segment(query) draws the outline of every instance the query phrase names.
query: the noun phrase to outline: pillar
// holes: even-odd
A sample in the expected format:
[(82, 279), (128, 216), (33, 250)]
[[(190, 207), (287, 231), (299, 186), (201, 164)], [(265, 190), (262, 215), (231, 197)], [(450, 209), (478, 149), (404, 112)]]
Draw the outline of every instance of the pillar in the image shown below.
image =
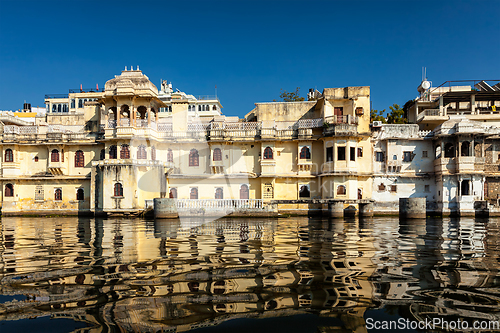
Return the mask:
[(426, 197), (421, 198), (417, 197), (415, 198), (399, 198), (399, 213), (400, 219), (426, 218)]
[(374, 204), (372, 203), (361, 203), (357, 205), (359, 206), (359, 216), (362, 217), (372, 217), (374, 214)]
[(475, 95), (471, 95), (471, 114), (475, 114)]
[(175, 199), (167, 198), (155, 198), (153, 202), (154, 204), (154, 217), (157, 218), (178, 218), (178, 214), (176, 206), (176, 201)]
[(147, 122), (149, 128), (151, 124), (151, 108), (150, 104), (147, 108), (147, 113), (146, 111), (147, 117)]
[(341, 201), (332, 201), (328, 203), (328, 216), (332, 218), (343, 218), (344, 214), (344, 203)]

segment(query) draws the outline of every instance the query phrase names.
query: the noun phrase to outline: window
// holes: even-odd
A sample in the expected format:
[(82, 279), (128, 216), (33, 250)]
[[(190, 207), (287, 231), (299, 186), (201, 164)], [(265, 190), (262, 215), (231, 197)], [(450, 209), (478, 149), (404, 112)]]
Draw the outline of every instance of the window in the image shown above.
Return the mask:
[(168, 149), (167, 154), (167, 162), (173, 162), (173, 153), (171, 149)]
[(428, 151), (422, 151), (422, 156), (423, 158), (427, 158), (428, 156)]
[(78, 108), (83, 108), (83, 99), (79, 99), (78, 102)]
[(37, 185), (35, 189), (35, 200), (44, 200), (44, 193), (43, 186), (39, 185)]
[(350, 159), (351, 161), (355, 161), (355, 157), (356, 149), (354, 147), (350, 147)]
[(100, 160), (104, 160), (105, 158), (105, 149), (101, 149), (100, 154)]
[(340, 161), (345, 161), (346, 159), (346, 147), (344, 146), (342, 147), (337, 147), (337, 159)]
[(223, 188), (216, 188), (215, 195), (215, 199), (223, 199)]
[(171, 188), (169, 192), (169, 198), (175, 198), (176, 200), (177, 196), (177, 188)]
[(376, 161), (379, 162), (384, 162), (384, 152), (376, 152)]
[(424, 188), (424, 192), (430, 192), (430, 185), (425, 185)]
[(395, 185), (391, 185), (390, 188), (390, 192), (397, 192), (397, 186)]
[(190, 193), (190, 199), (198, 199), (198, 189), (196, 188), (191, 188)]
[(333, 147), (327, 147), (326, 150), (326, 161), (328, 162), (332, 162), (333, 160)]
[(78, 190), (77, 188), (76, 199), (77, 200), (81, 201), (84, 200), (84, 190), (83, 188), (79, 188)]
[(346, 195), (346, 187), (343, 185), (339, 185), (337, 188), (337, 195)]
[(386, 190), (386, 186), (382, 183), (378, 186), (378, 191), (384, 191)]
[(75, 99), (71, 99), (71, 108), (75, 108)]
[(146, 147), (144, 145), (140, 145), (138, 148), (137, 157), (137, 159), (147, 159), (147, 154)]
[(84, 155), (83, 151), (79, 150), (78, 150), (75, 155), (75, 167), (84, 167)]
[(114, 196), (117, 197), (123, 197), (123, 187), (121, 183), (115, 183), (114, 188)]
[(126, 144), (122, 144), (120, 148), (120, 159), (130, 159), (130, 149), (129, 145)]
[(310, 193), (309, 186), (307, 185), (303, 185), (300, 187), (299, 194), (299, 198), (308, 198), (310, 197)]
[(244, 184), (240, 186), (240, 199), (249, 199), (249, 189), (248, 185)]
[(222, 161), (222, 154), (221, 149), (217, 148), (215, 148), (213, 152), (213, 161)]
[(117, 157), (117, 147), (115, 145), (111, 145), (113, 146), (110, 146), (109, 151), (109, 158), (112, 159), (116, 159)]
[(363, 152), (362, 148), (357, 148), (357, 155), (358, 159), (359, 157), (363, 157)]
[(154, 162), (156, 159), (156, 149), (153, 145), (151, 148), (151, 158)]
[(14, 189), (12, 184), (6, 184), (5, 188), (5, 192), (4, 192), (5, 197), (13, 197), (14, 195)]
[(358, 188), (358, 200), (362, 200), (362, 189), (360, 188)]
[(311, 157), (310, 150), (308, 146), (303, 146), (300, 152), (300, 159), (310, 159)]
[(62, 199), (62, 190), (61, 188), (57, 188), (55, 189), (54, 200), (59, 201), (63, 200)]
[(199, 155), (197, 150), (196, 149), (192, 149), (190, 152), (189, 157), (189, 166), (199, 166)]
[(38, 155), (34, 157), (34, 161), (37, 162), (39, 161), (39, 159)]
[(413, 156), (412, 152), (406, 151), (404, 152), (403, 153), (403, 161), (406, 162), (411, 162), (413, 158)]
[(393, 160), (397, 160), (397, 155), (393, 155)]
[(59, 151), (56, 149), (55, 149), (51, 151), (51, 162), (59, 162)]
[(5, 162), (13, 162), (13, 151), (10, 149), (6, 149), (5, 152)]
[(271, 147), (266, 147), (264, 151), (264, 159), (273, 159), (273, 151)]
[(445, 158), (450, 158), (455, 157), (455, 149), (453, 144), (451, 143), (447, 143), (445, 146)]

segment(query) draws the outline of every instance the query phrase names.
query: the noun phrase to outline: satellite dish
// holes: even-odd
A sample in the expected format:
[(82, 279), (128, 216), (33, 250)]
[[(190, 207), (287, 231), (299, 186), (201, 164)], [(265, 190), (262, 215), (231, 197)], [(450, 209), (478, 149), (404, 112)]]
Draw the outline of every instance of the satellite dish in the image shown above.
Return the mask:
[(421, 84), (422, 88), (426, 90), (430, 88), (430, 82), (426, 80), (424, 80)]

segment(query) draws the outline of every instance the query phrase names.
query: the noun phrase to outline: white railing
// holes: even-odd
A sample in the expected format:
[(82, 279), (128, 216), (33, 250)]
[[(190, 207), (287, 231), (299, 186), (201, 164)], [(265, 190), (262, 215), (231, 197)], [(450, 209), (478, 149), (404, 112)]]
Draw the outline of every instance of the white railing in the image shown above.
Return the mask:
[(227, 210), (236, 209), (263, 209), (264, 207), (262, 199), (176, 199), (176, 203), (177, 209), (183, 210), (184, 209), (223, 209)]
[(423, 137), (430, 136), (430, 135), (432, 131), (430, 130), (420, 130), (422, 131), (418, 131), (418, 135), (419, 137)]
[(39, 127), (37, 126), (21, 126), (20, 128), (19, 126), (20, 134), (38, 134), (38, 131)]
[(124, 126), (126, 127), (130, 126), (130, 120), (128, 119), (120, 119), (120, 126)]
[(334, 115), (332, 116), (325, 117), (325, 118), (324, 122), (332, 124), (358, 124), (358, 118), (357, 116), (345, 115)]
[(298, 128), (313, 128), (322, 127), (323, 125), (323, 119), (319, 118), (317, 119), (302, 119), (298, 121)]
[(116, 120), (108, 120), (107, 128), (114, 128), (118, 127), (116, 125), (116, 123), (117, 125)]
[(20, 132), (19, 127), (14, 125), (8, 125), (4, 126), (4, 133), (7, 134), (19, 134)]

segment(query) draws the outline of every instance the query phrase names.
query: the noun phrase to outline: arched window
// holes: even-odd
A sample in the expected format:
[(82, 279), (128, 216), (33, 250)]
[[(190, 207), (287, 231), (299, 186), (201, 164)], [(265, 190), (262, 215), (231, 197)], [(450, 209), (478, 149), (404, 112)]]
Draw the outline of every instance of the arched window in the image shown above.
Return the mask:
[(169, 198), (177, 198), (177, 188), (171, 188), (169, 192)]
[(79, 99), (78, 102), (78, 108), (83, 108), (83, 99)]
[(360, 188), (358, 188), (358, 200), (361, 200), (362, 198), (362, 189)]
[(121, 183), (115, 183), (114, 188), (114, 196), (117, 197), (122, 197), (123, 195), (123, 187)]
[(217, 106), (215, 104), (213, 107), (214, 112), (216, 109), (217, 111)]
[(201, 105), (198, 106), (198, 111), (202, 111)]
[(84, 155), (83, 151), (79, 150), (78, 150), (75, 155), (75, 167), (84, 167)]
[(116, 159), (117, 157), (117, 147), (114, 145), (113, 145), (109, 147), (109, 159)]
[(222, 161), (222, 153), (220, 148), (215, 148), (213, 152), (213, 161)]
[(299, 197), (302, 198), (309, 198), (310, 196), (310, 191), (308, 186), (306, 185), (302, 185), (300, 188), (299, 193)]
[(59, 162), (59, 151), (57, 149), (53, 149), (51, 152), (51, 162)]
[(13, 184), (9, 184), (11, 183), (5, 185), (5, 191), (4, 193), (5, 197), (13, 197), (14, 195), (14, 191)]
[(190, 199), (198, 199), (198, 189), (196, 188), (191, 188), (190, 193)]
[(130, 150), (128, 145), (126, 144), (122, 144), (120, 150), (120, 159), (129, 159), (130, 157)]
[(467, 141), (463, 141), (461, 147), (461, 156), (470, 156), (470, 143)]
[(244, 184), (240, 186), (240, 199), (249, 199), (249, 189), (248, 185)]
[(168, 149), (167, 154), (167, 162), (173, 162), (173, 153), (171, 149)]
[(346, 187), (343, 185), (339, 185), (337, 188), (337, 195), (346, 195)]
[(100, 154), (100, 160), (104, 160), (105, 158), (105, 149), (101, 149)]
[(310, 151), (309, 147), (306, 146), (302, 147), (302, 148), (300, 152), (300, 159), (309, 159), (311, 158)]
[(453, 144), (451, 143), (447, 143), (445, 146), (445, 158), (450, 158), (455, 157), (455, 148)]
[(140, 145), (138, 148), (137, 155), (137, 159), (147, 159), (147, 154), (146, 147), (144, 145)]
[(35, 155), (34, 161), (36, 162), (40, 161), (39, 160), (38, 154), (36, 157)]
[(264, 151), (264, 159), (273, 159), (273, 151), (271, 147), (266, 147)]
[(189, 157), (189, 166), (199, 166), (199, 155), (197, 150), (196, 149), (192, 149), (190, 152)]
[(79, 188), (78, 190), (77, 188), (76, 199), (77, 200), (84, 200), (84, 190), (83, 188)]
[(156, 159), (156, 149), (153, 145), (151, 148), (151, 160), (155, 161)]
[(223, 199), (223, 188), (216, 188), (215, 195), (215, 199)]
[(63, 200), (62, 199), (62, 189), (60, 188), (59, 188), (55, 189), (55, 191), (54, 200), (59, 201)]
[(13, 162), (13, 151), (10, 149), (6, 149), (5, 152), (5, 157), (4, 161), (7, 162)]

